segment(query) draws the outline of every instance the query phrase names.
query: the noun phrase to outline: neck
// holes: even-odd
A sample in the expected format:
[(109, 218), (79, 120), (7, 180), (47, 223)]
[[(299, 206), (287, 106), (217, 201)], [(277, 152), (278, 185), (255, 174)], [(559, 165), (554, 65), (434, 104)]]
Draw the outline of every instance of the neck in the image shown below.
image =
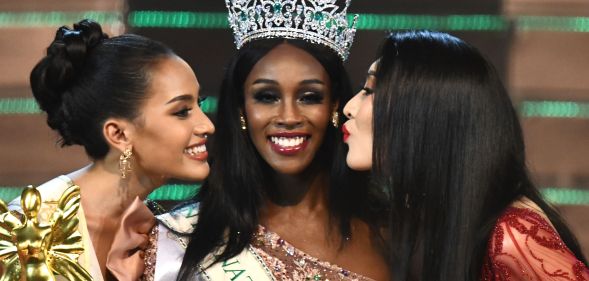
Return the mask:
[(112, 169), (103, 161), (96, 161), (90, 165), (68, 175), (80, 188), (82, 206), (87, 214), (100, 213), (102, 217), (109, 217), (116, 220), (137, 197), (141, 200), (145, 200), (149, 194), (164, 182), (158, 183), (136, 174), (131, 173), (124, 179), (122, 179), (117, 169)]
[(151, 191), (163, 184), (163, 180), (156, 180), (142, 175), (140, 171), (134, 170), (123, 180), (118, 170), (118, 156), (109, 154), (105, 159), (97, 161), (82, 169), (68, 175), (80, 188), (81, 196), (81, 204), (83, 209), (88, 231), (102, 272), (106, 273), (106, 260), (124, 212), (136, 198), (144, 200)]
[(324, 172), (315, 172), (306, 172), (299, 175), (294, 175), (274, 174), (272, 180), (272, 185), (267, 188), (265, 204), (261, 211), (261, 222), (285, 215), (319, 213), (327, 212), (327, 194), (329, 185), (328, 178)]

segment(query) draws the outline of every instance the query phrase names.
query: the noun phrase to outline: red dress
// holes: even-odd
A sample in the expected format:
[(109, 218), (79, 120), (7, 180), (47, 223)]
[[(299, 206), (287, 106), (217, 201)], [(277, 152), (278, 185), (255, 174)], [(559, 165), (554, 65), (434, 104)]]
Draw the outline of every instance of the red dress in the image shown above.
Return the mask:
[(493, 230), (488, 246), (488, 252), (483, 266), (482, 279), (486, 281), (495, 280), (559, 280), (589, 281), (589, 270), (567, 247), (549, 222), (541, 215), (527, 208), (509, 207), (498, 220)]

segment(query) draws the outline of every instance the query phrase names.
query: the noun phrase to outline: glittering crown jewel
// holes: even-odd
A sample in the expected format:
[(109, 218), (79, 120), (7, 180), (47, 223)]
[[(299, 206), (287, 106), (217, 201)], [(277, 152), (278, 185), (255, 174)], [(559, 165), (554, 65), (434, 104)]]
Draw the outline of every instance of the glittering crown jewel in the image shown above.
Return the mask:
[(343, 60), (347, 59), (354, 37), (356, 30), (357, 15), (355, 15), (351, 25), (348, 24), (347, 11), (351, 0), (346, 0), (346, 6), (341, 8), (335, 4), (337, 0), (225, 0), (229, 13), (228, 17), (229, 23), (234, 32), (235, 40), (238, 49), (248, 42), (256, 39), (277, 38), (302, 39), (314, 43), (324, 45), (334, 50)]

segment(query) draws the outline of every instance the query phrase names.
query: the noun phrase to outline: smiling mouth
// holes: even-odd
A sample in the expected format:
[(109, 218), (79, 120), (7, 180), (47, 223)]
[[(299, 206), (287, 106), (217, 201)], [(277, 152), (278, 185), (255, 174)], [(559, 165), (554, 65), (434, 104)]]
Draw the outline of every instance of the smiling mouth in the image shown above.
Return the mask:
[(281, 134), (277, 135), (272, 135), (268, 137), (268, 141), (272, 150), (282, 155), (288, 156), (293, 155), (305, 149), (308, 144), (308, 140), (310, 139), (310, 135), (300, 134)]
[(201, 143), (201, 144), (194, 145), (184, 149), (184, 154), (186, 155), (193, 160), (204, 161), (208, 158), (208, 154), (207, 149), (205, 143)]

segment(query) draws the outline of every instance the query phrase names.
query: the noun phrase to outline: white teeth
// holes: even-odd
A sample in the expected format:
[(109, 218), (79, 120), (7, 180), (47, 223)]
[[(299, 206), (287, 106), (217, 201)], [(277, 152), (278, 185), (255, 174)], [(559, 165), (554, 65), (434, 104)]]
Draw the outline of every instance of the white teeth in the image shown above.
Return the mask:
[(271, 137), (270, 140), (274, 143), (280, 146), (285, 147), (292, 147), (297, 146), (301, 144), (305, 141), (305, 137), (295, 137), (291, 138), (283, 137)]
[(194, 147), (192, 147), (184, 149), (184, 153), (186, 154), (193, 155), (201, 153), (206, 152), (206, 145), (204, 144)]

